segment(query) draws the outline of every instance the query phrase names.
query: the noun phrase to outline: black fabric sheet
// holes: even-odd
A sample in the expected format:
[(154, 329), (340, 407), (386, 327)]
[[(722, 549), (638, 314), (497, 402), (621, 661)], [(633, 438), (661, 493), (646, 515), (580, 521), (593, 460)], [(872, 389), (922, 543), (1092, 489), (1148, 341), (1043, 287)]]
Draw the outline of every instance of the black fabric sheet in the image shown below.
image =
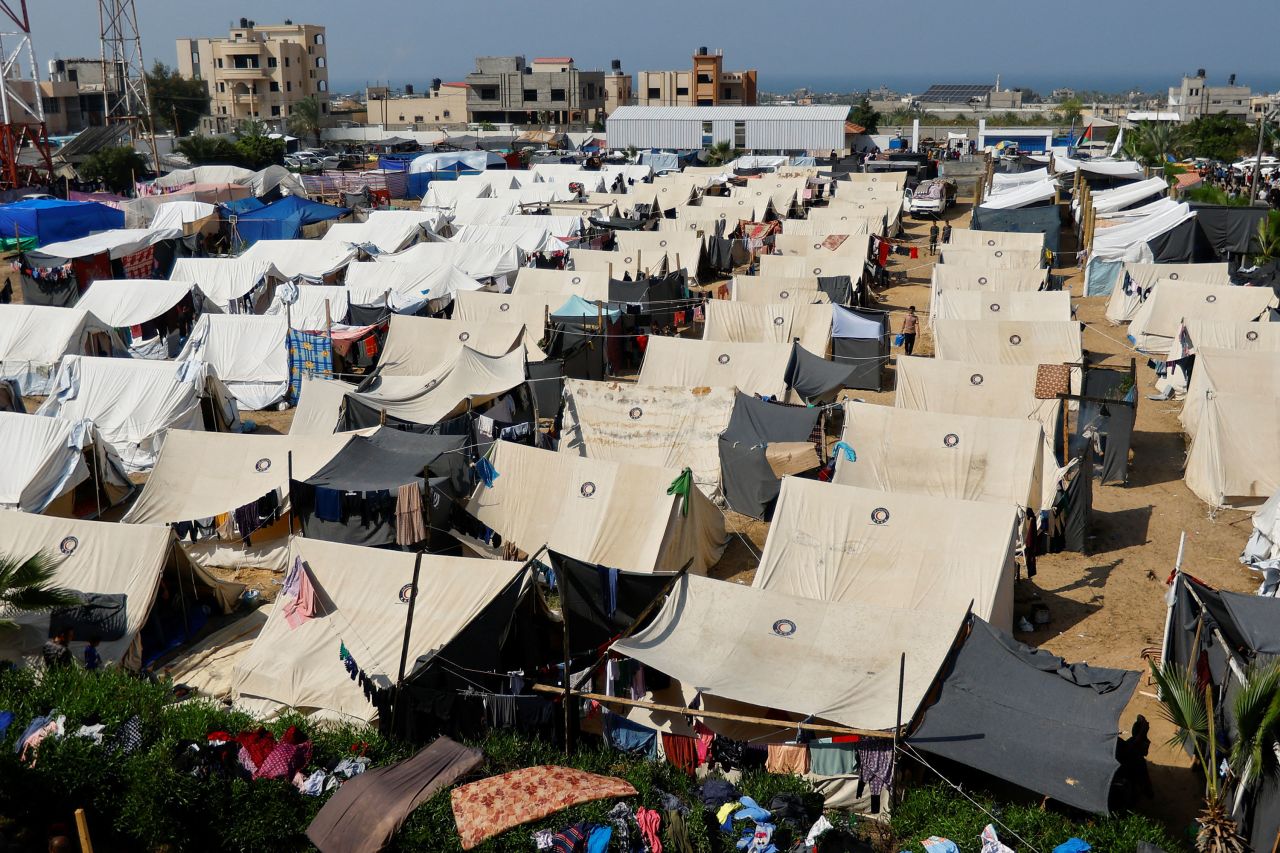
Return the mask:
[(1241, 643), (1257, 655), (1280, 655), (1280, 600), (1272, 597), (1222, 591), (1218, 594), (1226, 613), (1234, 626), (1233, 634), (1239, 637)]
[(821, 409), (787, 406), (768, 402), (740, 393), (736, 396), (728, 427), (719, 438), (722, 484), (726, 502), (734, 511), (754, 518), (768, 520), (780, 491), (780, 480), (774, 474), (766, 458), (765, 447), (768, 443), (805, 441), (810, 439), (819, 419)]
[(1055, 253), (1059, 252), (1061, 224), (1058, 207), (1050, 202), (1043, 205), (1011, 209), (988, 209), (981, 206), (974, 210), (972, 228), (978, 230), (1018, 233), (1042, 233), (1045, 239), (1044, 247)]
[(1268, 215), (1268, 207), (1243, 207), (1192, 203), (1190, 207), (1196, 214), (1195, 220), (1204, 239), (1214, 250), (1219, 257), (1225, 257), (1228, 253), (1243, 254), (1257, 254), (1260, 248), (1257, 240), (1258, 226)]
[(26, 275), (20, 275), (23, 300), (24, 304), (58, 307), (73, 307), (79, 299), (81, 293), (74, 275), (57, 281), (32, 278)]
[(1139, 673), (1068, 664), (1047, 652), (1026, 647), (999, 629), (975, 617), (973, 629), (944, 676), (938, 701), (926, 711), (923, 722), (909, 740), (915, 748), (950, 759), (1091, 813), (1107, 813), (1110, 785), (1120, 765), (1115, 757), (1119, 718), (1137, 685)]
[(1194, 218), (1180, 224), (1151, 240), (1147, 244), (1152, 253), (1154, 263), (1185, 263), (1212, 262), (1218, 260), (1217, 254)]
[(298, 520), (305, 537), (327, 541), (367, 547), (380, 547), (394, 544), (396, 540), (396, 494), (392, 491), (348, 492), (332, 490), (342, 508), (337, 519), (323, 518), (317, 513), (317, 504), (321, 499), (318, 488), (307, 483), (295, 481), (291, 485), (291, 501), (294, 514)]
[(829, 398), (842, 388), (847, 387), (851, 372), (848, 362), (829, 361), (802, 348), (799, 344), (794, 344), (785, 374), (785, 381), (806, 403)]
[(1068, 486), (1062, 506), (1063, 544), (1064, 550), (1075, 553), (1086, 553), (1089, 528), (1092, 510), (1092, 487), (1094, 463), (1094, 455), (1091, 443), (1084, 443), (1080, 455), (1080, 472)]
[[(1077, 424), (1078, 430), (1095, 422), (1103, 438), (1103, 457), (1098, 473), (1103, 484), (1122, 484), (1127, 482), (1131, 439), (1136, 419), (1136, 388), (1131, 387), (1124, 396), (1125, 402), (1118, 400), (1114, 403), (1103, 404), (1081, 401)], [(1085, 372), (1082, 394), (1087, 397), (1110, 398), (1116, 396), (1117, 390), (1129, 381), (1128, 372), (1099, 369), (1090, 369)]]
[(541, 362), (531, 362), (527, 364), (527, 372), (539, 418), (554, 419), (559, 412), (563, 398), (564, 365), (560, 360), (547, 359)]
[(55, 635), (66, 629), (74, 630), (75, 639), (85, 641), (96, 638), (105, 641), (113, 641), (123, 638), (127, 630), (127, 598), (126, 594), (76, 593), (82, 602), (74, 606), (54, 609), (50, 614), (50, 634)]
[(827, 294), (833, 304), (844, 306), (852, 305), (855, 289), (851, 277), (846, 275), (839, 276), (818, 276), (819, 291)]
[[(611, 613), (608, 608), (607, 587), (608, 568), (579, 560), (548, 550), (550, 562), (555, 571), (563, 610), (567, 614), (570, 642), (575, 653), (591, 653), (611, 641), (631, 626), (641, 613), (657, 599), (671, 580), (671, 575), (617, 571), (616, 607)], [(645, 621), (657, 614), (659, 608), (653, 607)]]
[(400, 486), (421, 479), (425, 467), (435, 476), (451, 476), (459, 493), (465, 489), (467, 461), (462, 449), (467, 442), (466, 436), (448, 436), (410, 433), (393, 429), (382, 429), (370, 436), (356, 436), (324, 466), (305, 482), (313, 486), (356, 491), (394, 490)]

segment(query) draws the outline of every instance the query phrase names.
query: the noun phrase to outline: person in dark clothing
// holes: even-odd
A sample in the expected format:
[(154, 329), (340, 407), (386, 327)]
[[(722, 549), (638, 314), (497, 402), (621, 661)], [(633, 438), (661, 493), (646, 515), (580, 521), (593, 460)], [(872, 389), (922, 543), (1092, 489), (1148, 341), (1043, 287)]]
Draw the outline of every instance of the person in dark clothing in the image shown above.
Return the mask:
[(943, 227), (941, 233), (941, 240), (944, 245), (949, 244), (952, 231), (952, 225), (948, 222)]
[(68, 667), (72, 665), (73, 659), (69, 646), (73, 634), (69, 629), (64, 629), (51, 636), (49, 640), (42, 646), (42, 655), (46, 668), (50, 669)]
[(916, 307), (913, 305), (909, 307), (907, 316), (903, 319), (902, 330), (903, 344), (906, 356), (912, 355), (918, 330), (918, 317), (916, 313)]
[(98, 648), (100, 641), (100, 637), (91, 637), (84, 650), (84, 661), (86, 670), (91, 671), (95, 671), (101, 668), (101, 657)]
[(929, 236), (929, 254), (934, 255), (936, 254), (940, 230), (936, 222), (930, 225)]

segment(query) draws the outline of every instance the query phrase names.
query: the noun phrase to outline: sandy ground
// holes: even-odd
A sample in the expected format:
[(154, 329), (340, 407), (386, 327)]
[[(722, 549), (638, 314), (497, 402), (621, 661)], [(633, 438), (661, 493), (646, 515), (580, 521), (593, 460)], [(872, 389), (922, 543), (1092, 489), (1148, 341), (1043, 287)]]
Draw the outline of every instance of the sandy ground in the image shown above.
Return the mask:
[[(1021, 615), (1035, 601), (1050, 609), (1051, 623), (1032, 633), (1018, 635), (1022, 641), (1045, 647), (1069, 660), (1146, 671), (1143, 650), (1160, 647), (1165, 617), (1165, 581), (1175, 562), (1181, 532), (1187, 537), (1184, 567), (1212, 585), (1247, 593), (1257, 587), (1255, 579), (1236, 560), (1250, 532), (1249, 513), (1228, 510), (1213, 516), (1182, 482), (1185, 445), (1178, 420), (1181, 403), (1149, 401), (1154, 373), (1138, 356), (1139, 406), (1128, 486), (1095, 486), (1090, 546), (1087, 554), (1058, 554), (1039, 557), (1037, 578), (1017, 582), (1016, 597)], [(1156, 797), (1142, 809), (1180, 829), (1194, 812), (1200, 791), (1183, 754), (1164, 744), (1173, 730), (1162, 718), (1148, 677), (1144, 677), (1121, 722), (1125, 731), (1139, 713), (1152, 722), (1150, 764)], [(904, 220), (907, 238), (921, 247), (920, 259), (891, 258), (896, 282), (880, 294), (880, 307), (891, 310), (895, 333), (908, 304), (925, 314), (929, 305), (929, 283), (933, 261), (925, 252), (929, 222)], [(1134, 354), (1124, 344), (1124, 329), (1110, 326), (1104, 318), (1106, 297), (1082, 298), (1080, 269), (1055, 270), (1068, 276), (1078, 319), (1085, 324), (1084, 347), (1096, 361), (1104, 356), (1123, 364)], [(728, 512), (730, 544), (711, 576), (749, 585), (768, 532), (768, 524)], [(244, 413), (262, 433), (287, 433), (294, 412), (290, 410)], [(269, 573), (245, 572), (234, 576), (272, 599), (278, 586)], [(886, 392), (853, 392), (866, 401), (893, 405), (892, 363)], [(915, 354), (932, 355), (933, 347), (927, 323), (923, 323)], [(954, 228), (968, 228), (968, 205), (961, 205), (949, 215)]]

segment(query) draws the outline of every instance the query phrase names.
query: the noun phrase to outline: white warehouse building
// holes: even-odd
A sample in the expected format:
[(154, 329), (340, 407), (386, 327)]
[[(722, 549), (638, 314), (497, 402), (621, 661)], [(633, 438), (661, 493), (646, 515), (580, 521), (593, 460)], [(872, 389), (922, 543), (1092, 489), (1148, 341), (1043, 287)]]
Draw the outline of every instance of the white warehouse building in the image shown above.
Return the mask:
[(701, 150), (719, 142), (727, 142), (735, 148), (758, 154), (824, 153), (845, 148), (845, 123), (850, 107), (842, 105), (800, 106), (620, 107), (608, 116), (606, 130), (607, 146), (612, 149)]

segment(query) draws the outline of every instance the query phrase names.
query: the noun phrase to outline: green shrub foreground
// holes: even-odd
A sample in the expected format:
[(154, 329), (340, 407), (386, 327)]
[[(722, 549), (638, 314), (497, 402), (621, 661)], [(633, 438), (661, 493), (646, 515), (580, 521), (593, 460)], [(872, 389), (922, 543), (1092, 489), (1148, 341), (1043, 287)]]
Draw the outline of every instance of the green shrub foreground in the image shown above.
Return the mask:
[[(92, 674), (76, 668), (49, 673), (0, 670), (0, 709), (14, 712), (14, 720), (0, 744), (0, 836), (15, 850), (45, 851), (51, 826), (71, 827), (75, 808), (86, 809), (96, 851), (286, 851), (311, 849), (303, 833), (325, 798), (303, 796), (287, 781), (198, 778), (176, 769), (174, 759), (181, 740), (203, 741), (208, 732), (220, 729), (235, 732), (260, 725), (249, 716), (203, 700), (172, 704), (171, 689), (114, 671)], [(587, 771), (626, 778), (639, 792), (631, 804), (661, 809), (661, 794), (670, 792), (692, 806), (696, 803), (695, 782), (668, 764), (637, 759), (587, 745), (568, 760), (549, 742), (522, 739), (503, 731), (474, 744), (486, 753), (485, 776), (536, 764), (567, 764)], [(1099, 851), (1133, 851), (1138, 840), (1151, 841), (1171, 852), (1179, 849), (1160, 825), (1141, 817), (1113, 818), (1076, 826), (1055, 812), (986, 803), (1025, 840), (1045, 853), (1073, 834), (1086, 839)], [(954, 839), (962, 850), (977, 850), (976, 836), (990, 819), (958, 795), (932, 785), (908, 791), (894, 818), (895, 850), (920, 849), (918, 840), (936, 834)], [(290, 725), (300, 725), (314, 741), (313, 766), (350, 755), (355, 744), (378, 766), (410, 756), (413, 748), (387, 741), (371, 728), (315, 724), (286, 716), (266, 726), (278, 735)], [(413, 812), (389, 849), (400, 851), (453, 851), (459, 847), (447, 789)], [(581, 820), (601, 822), (614, 802), (605, 800), (563, 811), (539, 823), (518, 827), (481, 845), (480, 851), (529, 851), (532, 831), (560, 828)], [(142, 719), (143, 747), (128, 756), (69, 734), (86, 721), (105, 723), (109, 734), (134, 713)], [(69, 737), (42, 742), (34, 767), (21, 763), (12, 746), (30, 720), (52, 710), (65, 716)], [(784, 791), (816, 797), (801, 779), (758, 772), (746, 774), (738, 788), (764, 805)], [(687, 819), (688, 833), (696, 853), (732, 850), (734, 839), (722, 835), (710, 814), (696, 807)], [(839, 826), (848, 818), (832, 816)]]

